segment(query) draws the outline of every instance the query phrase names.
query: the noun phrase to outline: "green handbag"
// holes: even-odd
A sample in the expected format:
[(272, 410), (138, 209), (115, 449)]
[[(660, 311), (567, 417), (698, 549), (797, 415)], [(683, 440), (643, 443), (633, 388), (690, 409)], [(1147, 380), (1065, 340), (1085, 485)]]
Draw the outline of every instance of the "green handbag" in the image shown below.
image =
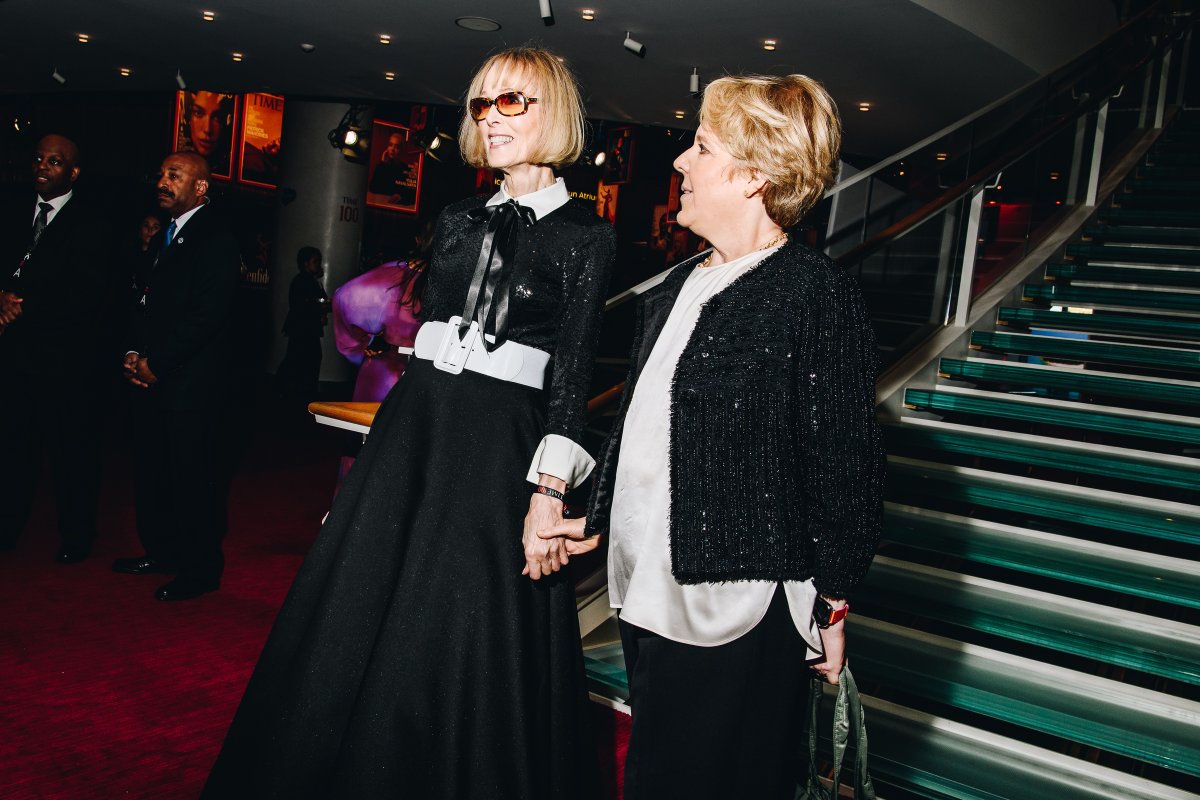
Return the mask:
[(822, 692), (823, 679), (814, 677), (811, 682), (810, 718), (808, 728), (808, 771), (806, 782), (798, 787), (794, 800), (836, 800), (843, 758), (851, 735), (856, 739), (854, 779), (854, 800), (875, 800), (876, 796), (867, 767), (868, 750), (864, 716), (856, 684), (848, 668), (843, 666), (839, 681), (833, 717), (833, 790), (828, 790), (822, 785), (817, 772), (817, 731)]

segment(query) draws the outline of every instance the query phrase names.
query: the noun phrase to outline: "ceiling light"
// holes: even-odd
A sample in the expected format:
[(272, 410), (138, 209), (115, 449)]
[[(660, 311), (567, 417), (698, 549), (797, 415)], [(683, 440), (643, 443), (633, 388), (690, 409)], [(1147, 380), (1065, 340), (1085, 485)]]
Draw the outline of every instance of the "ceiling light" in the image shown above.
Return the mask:
[(175, 77), (175, 81), (177, 85), (180, 90), (186, 90), (187, 87), (186, 82), (181, 73), (181, 69), (177, 69), (177, 72)]
[(77, 33), (77, 40), (81, 43), (88, 43), (90, 40), (90, 35), (86, 33)]
[(860, 112), (867, 112), (871, 110), (871, 103), (863, 101), (857, 104), (857, 107)]
[(233, 52), (231, 55), (233, 62), (242, 62), (244, 58), (244, 54), (239, 52)]
[(301, 43), (299, 46), (302, 51), (306, 53), (310, 53), (316, 50), (316, 45), (309, 43)]
[(366, 106), (352, 105), (347, 110), (337, 127), (330, 131), (327, 137), (331, 146), (341, 151), (345, 158), (355, 163), (365, 163), (370, 151), (369, 123), (364, 125), (363, 119), (367, 112)]
[(635, 55), (642, 58), (645, 58), (646, 49), (644, 45), (632, 38), (630, 32), (627, 31), (623, 44), (624, 48)]
[(210, 22), (215, 20), (216, 14), (214, 11), (206, 10), (202, 12), (202, 17), (204, 21)]
[(698, 95), (700, 90), (699, 85), (699, 81), (698, 68), (694, 67), (692, 73), (689, 77), (689, 92), (693, 95)]
[(464, 16), (456, 19), (455, 24), (460, 27), (469, 30), (480, 32), (492, 32), (500, 29), (501, 25), (496, 21), (489, 18), (474, 16)]
[(392, 38), (391, 34), (379, 34), (379, 43), (382, 44), (387, 45), (391, 44)]
[(676, 119), (684, 119), (686, 115), (686, 112), (682, 110), (677, 110), (673, 112)]
[(777, 40), (773, 39), (764, 39), (762, 45), (764, 50), (768, 51), (772, 51), (776, 50), (777, 44)]
[(554, 21), (550, 0), (539, 0), (539, 7), (540, 15), (546, 26), (553, 25)]
[(388, 72), (384, 72), (384, 79), (388, 81), (395, 81), (395, 73), (390, 71), (386, 71)]
[(1055, 171), (1049, 174), (1049, 179), (1052, 181), (1057, 181), (1061, 177), (1059, 172)]
[(606, 151), (602, 150), (597, 152), (593, 160), (593, 164), (598, 167), (603, 165), (606, 161), (607, 158)]
[(131, 68), (125, 67), (121, 67), (119, 70), (119, 74), (123, 77), (127, 77), (131, 76), (132, 72)]
[(67, 80), (55, 67), (52, 72), (52, 77), (55, 81), (60, 84), (66, 84)]
[(595, 18), (595, 10), (590, 8), (586, 8), (581, 10), (581, 16), (583, 20), (588, 21), (593, 21)]
[(948, 158), (948, 154), (945, 152), (937, 152), (935, 155), (935, 160), (942, 162), (946, 161)]

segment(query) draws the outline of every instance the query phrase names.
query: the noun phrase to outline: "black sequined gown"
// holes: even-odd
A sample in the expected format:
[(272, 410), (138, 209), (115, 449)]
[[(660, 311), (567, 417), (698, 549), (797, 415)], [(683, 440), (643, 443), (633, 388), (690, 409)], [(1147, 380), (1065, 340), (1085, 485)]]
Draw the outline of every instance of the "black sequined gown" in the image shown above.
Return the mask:
[[(511, 285), (508, 338), (554, 354), (545, 390), (535, 390), (468, 371), (453, 375), (416, 359), (382, 404), (369, 436), (282, 608), (202, 796), (214, 800), (282, 798), (550, 799), (576, 800), (596, 793), (595, 751), (586, 727), (586, 693), (572, 583), (565, 573), (535, 583), (520, 574), (524, 563), (521, 534), (531, 488), (525, 477), (538, 443), (547, 432), (580, 440), (600, 317), (614, 250), (614, 232), (585, 206), (572, 201), (517, 232), (516, 259)], [(466, 216), (483, 202), (478, 198), (449, 207), (440, 218), (422, 317), (441, 321), (461, 312), (486, 227)]]

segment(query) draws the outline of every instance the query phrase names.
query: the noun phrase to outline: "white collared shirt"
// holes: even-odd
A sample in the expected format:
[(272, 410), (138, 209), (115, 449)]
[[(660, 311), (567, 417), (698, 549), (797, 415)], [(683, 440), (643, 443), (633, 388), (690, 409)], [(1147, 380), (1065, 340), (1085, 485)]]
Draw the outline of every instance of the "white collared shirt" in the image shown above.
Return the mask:
[(208, 204), (207, 198), (206, 200), (194, 208), (172, 220), (176, 227), (175, 233), (172, 241), (178, 240), (180, 234), (183, 228), (186, 224), (195, 214), (195, 213)]
[(36, 222), (37, 218), (41, 212), (40, 203), (49, 203), (52, 207), (47, 216), (47, 223), (51, 222), (62, 208), (73, 197), (73, 191), (69, 191), (65, 194), (50, 200), (45, 200), (39, 194), (35, 204), (33, 216), (31, 222), (31, 228)]
[(507, 191), (505, 185), (501, 183), (499, 191), (490, 198), (485, 205), (490, 206), (498, 205), (511, 199), (515, 199), (517, 203), (533, 210), (538, 220), (544, 217), (567, 203), (570, 199), (563, 178), (559, 177), (551, 185), (539, 190), (514, 198)]

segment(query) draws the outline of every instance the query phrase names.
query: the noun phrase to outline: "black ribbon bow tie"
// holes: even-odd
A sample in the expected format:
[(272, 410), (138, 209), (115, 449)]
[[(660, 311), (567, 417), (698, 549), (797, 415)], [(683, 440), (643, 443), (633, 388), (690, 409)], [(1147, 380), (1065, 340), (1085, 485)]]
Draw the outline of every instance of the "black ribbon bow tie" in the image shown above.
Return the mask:
[[(472, 321), (477, 321), (485, 348), (490, 352), (506, 341), (511, 276), (514, 266), (515, 231), (519, 224), (532, 225), (537, 221), (534, 211), (511, 199), (505, 202), (468, 211), (468, 219), (475, 223), (487, 222), (487, 226), (476, 267), (462, 315), (459, 331), (460, 338), (465, 335)], [(494, 342), (488, 342), (485, 334), (490, 317)]]

